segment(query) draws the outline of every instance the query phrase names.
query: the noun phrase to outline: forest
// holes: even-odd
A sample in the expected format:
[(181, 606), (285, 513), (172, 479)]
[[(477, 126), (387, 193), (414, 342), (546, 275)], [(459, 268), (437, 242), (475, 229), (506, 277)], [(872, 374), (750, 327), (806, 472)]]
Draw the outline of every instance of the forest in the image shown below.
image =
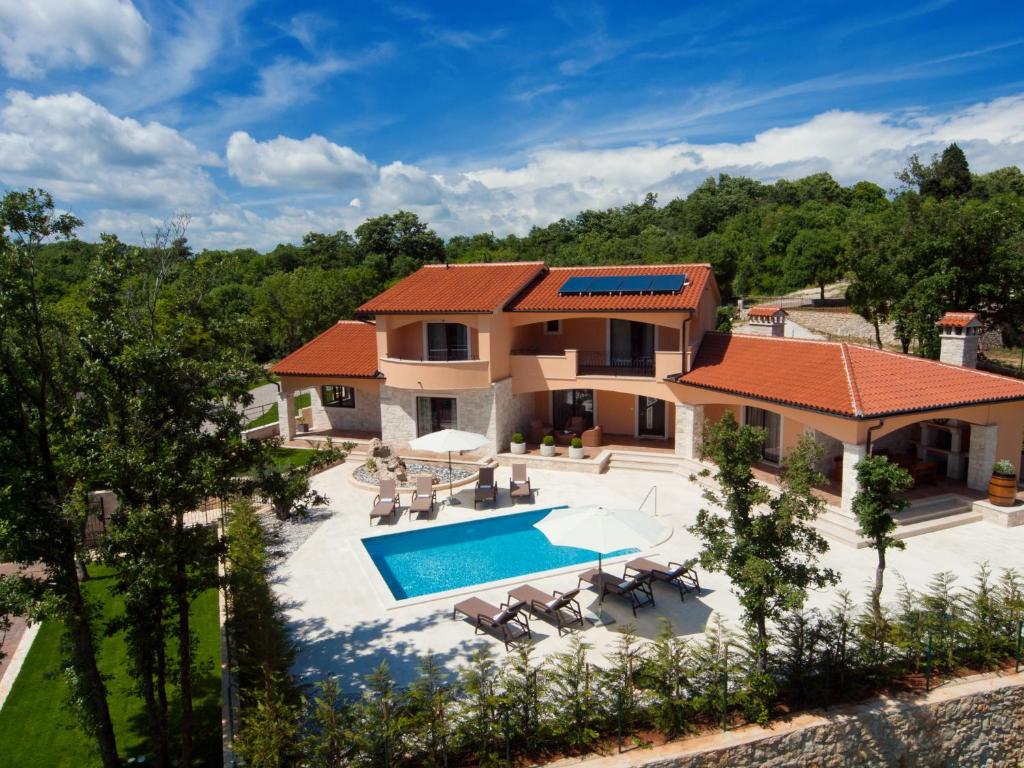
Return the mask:
[[(1024, 302), (1015, 287), (1024, 282), (1024, 175), (1017, 166), (974, 174), (963, 151), (954, 143), (926, 162), (913, 155), (894, 179), (893, 190), (865, 181), (844, 187), (826, 173), (772, 183), (725, 175), (709, 179), (687, 196), (661, 204), (653, 192), (643, 201), (601, 211), (589, 210), (530, 231), (524, 236), (481, 233), (441, 238), (413, 212), (403, 211), (368, 219), (352, 232), (308, 233), (301, 244), (281, 244), (265, 254), (252, 249), (190, 251), (186, 218), (172, 222), (169, 234), (183, 257), (169, 279), (171, 291), (192, 295), (211, 319), (248, 323), (253, 355), (262, 363), (282, 357), (337, 320), (350, 317), (361, 303), (425, 263), (538, 260), (557, 265), (703, 262), (712, 264), (726, 301), (739, 296), (764, 297), (847, 279), (850, 306), (872, 324), (893, 323), (903, 351), (936, 357), (938, 341), (933, 322), (946, 310), (974, 310), (1015, 344), (1024, 314)], [(44, 288), (55, 298), (73, 298), (99, 245), (73, 240), (44, 247)]]

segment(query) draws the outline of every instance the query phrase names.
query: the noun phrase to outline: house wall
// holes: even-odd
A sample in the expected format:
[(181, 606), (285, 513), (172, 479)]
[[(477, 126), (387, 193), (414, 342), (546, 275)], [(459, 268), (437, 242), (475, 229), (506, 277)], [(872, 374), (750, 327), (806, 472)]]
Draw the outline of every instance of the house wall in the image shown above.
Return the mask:
[[(280, 381), (281, 393), (294, 406), (294, 396), (304, 391), (310, 391), (311, 397), (310, 413), (312, 417), (311, 430), (335, 429), (362, 432), (379, 433), (381, 428), (379, 394), (382, 383), (378, 378), (313, 377), (283, 376)], [(322, 406), (322, 388), (326, 385), (351, 386), (355, 391), (355, 408), (336, 408)], [(288, 414), (281, 414), (279, 405), (279, 420)], [(294, 423), (294, 414), (290, 418)]]

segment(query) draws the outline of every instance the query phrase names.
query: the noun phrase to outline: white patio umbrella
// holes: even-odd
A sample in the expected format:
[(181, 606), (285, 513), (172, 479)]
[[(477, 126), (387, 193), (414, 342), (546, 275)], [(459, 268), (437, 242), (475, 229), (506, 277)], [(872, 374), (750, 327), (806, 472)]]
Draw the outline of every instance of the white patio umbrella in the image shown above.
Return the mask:
[(451, 506), (461, 503), (454, 497), (451, 457), (452, 451), (468, 451), (475, 450), (487, 444), (489, 440), (485, 435), (452, 429), (444, 429), (411, 440), (409, 444), (412, 449), (422, 451), (437, 453), (448, 453), (448, 460), (450, 484), (450, 494), (448, 502)]
[[(670, 527), (640, 510), (625, 508), (609, 508), (594, 505), (554, 509), (534, 525), (555, 546), (572, 546), (596, 551), (599, 556), (599, 573), (603, 569), (603, 554), (627, 548), (649, 548), (667, 539), (672, 532)], [(603, 617), (603, 590), (599, 605)]]

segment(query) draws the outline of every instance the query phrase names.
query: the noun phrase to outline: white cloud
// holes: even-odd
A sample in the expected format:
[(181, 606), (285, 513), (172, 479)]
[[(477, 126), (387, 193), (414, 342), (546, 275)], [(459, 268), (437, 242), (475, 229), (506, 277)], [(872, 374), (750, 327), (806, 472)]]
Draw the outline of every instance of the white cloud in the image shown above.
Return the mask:
[(78, 92), (35, 98), (21, 90), (7, 92), (7, 103), (0, 111), (0, 182), (9, 186), (42, 186), (60, 199), (68, 202), (117, 203), (130, 206), (176, 206), (208, 204), (217, 193), (203, 166), (218, 164), (217, 156), (202, 152), (173, 129), (156, 122), (142, 123), (130, 118), (120, 118)]
[(148, 54), (150, 27), (130, 0), (0, 0), (0, 63), (10, 75), (21, 78), (37, 78), (49, 70), (72, 66), (101, 66), (123, 73), (137, 69), (145, 60)]
[(323, 187), (342, 189), (361, 188), (375, 176), (376, 168), (370, 161), (350, 148), (332, 143), (323, 137), (315, 134), (301, 140), (280, 136), (267, 142), (258, 142), (245, 132), (239, 131), (232, 134), (228, 141), (226, 155), (229, 172), (245, 186), (276, 187), (285, 186), (302, 189)]

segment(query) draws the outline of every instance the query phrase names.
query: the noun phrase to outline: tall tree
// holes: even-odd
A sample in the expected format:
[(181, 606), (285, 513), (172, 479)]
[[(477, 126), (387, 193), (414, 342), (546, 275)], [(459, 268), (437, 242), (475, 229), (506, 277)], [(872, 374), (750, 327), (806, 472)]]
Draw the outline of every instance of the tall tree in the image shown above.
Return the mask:
[(70, 214), (56, 214), (51, 196), (41, 190), (7, 193), (0, 204), (0, 398), (4, 414), (0, 435), (0, 559), (42, 563), (46, 569), (54, 618), (66, 626), (67, 667), (73, 700), (86, 730), (95, 738), (104, 768), (113, 768), (120, 763), (102, 674), (97, 667), (94, 618), (80, 587), (77, 564), (85, 515), (83, 486), (88, 478), (75, 473), (81, 466), (76, 457), (76, 425), (82, 361), (66, 318), (41, 297), (39, 283), (39, 252), (45, 241), (70, 237), (81, 222)]
[(877, 556), (875, 579), (871, 597), (873, 620), (878, 627), (882, 620), (881, 600), (886, 562), (886, 554), (889, 549), (903, 549), (906, 543), (891, 536), (897, 527), (893, 516), (906, 508), (909, 502), (900, 495), (913, 484), (912, 478), (905, 470), (889, 461), (886, 456), (870, 455), (858, 462), (855, 468), (858, 482), (858, 491), (854, 498), (852, 508), (857, 521), (860, 534), (868, 539)]
[(726, 514), (702, 508), (690, 530), (703, 542), (699, 557), (704, 568), (726, 573), (743, 609), (745, 622), (755, 632), (758, 673), (766, 674), (769, 658), (768, 621), (776, 621), (787, 612), (802, 606), (810, 588), (823, 588), (839, 581), (835, 572), (818, 566), (818, 558), (828, 550), (827, 543), (811, 524), (825, 506), (812, 489), (824, 479), (815, 468), (823, 449), (808, 435), (804, 435), (788, 455), (780, 479), (780, 492), (774, 495), (754, 477), (751, 466), (760, 459), (766, 431), (738, 424), (731, 411), (727, 411), (721, 420), (707, 427), (703, 454), (716, 463), (715, 477), (719, 491), (707, 490), (703, 497)]

